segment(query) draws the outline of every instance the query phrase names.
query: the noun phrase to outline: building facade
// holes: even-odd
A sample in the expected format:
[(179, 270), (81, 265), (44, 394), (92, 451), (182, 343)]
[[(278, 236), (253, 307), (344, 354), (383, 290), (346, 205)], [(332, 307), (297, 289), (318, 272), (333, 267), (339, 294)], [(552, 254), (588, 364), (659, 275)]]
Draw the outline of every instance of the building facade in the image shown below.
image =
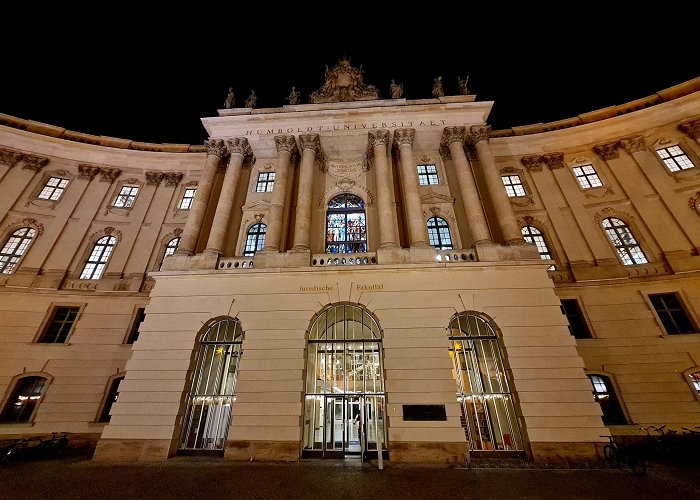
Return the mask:
[(74, 444), (94, 451), (94, 460), (163, 460), (176, 454), (214, 453), (232, 460), (290, 460), (382, 455), (389, 460), (462, 463), (478, 456), (595, 459), (606, 434), (639, 434), (644, 426), (692, 427), (700, 425), (700, 91), (698, 78), (636, 102), (554, 123), (493, 132), (486, 122), (493, 102), (478, 102), (473, 95), (380, 99), (374, 87), (363, 83), (361, 71), (342, 60), (307, 104), (291, 104), (278, 109), (228, 108), (203, 121), (209, 137), (204, 146), (148, 144), (83, 134), (0, 114), (0, 439), (68, 430)]

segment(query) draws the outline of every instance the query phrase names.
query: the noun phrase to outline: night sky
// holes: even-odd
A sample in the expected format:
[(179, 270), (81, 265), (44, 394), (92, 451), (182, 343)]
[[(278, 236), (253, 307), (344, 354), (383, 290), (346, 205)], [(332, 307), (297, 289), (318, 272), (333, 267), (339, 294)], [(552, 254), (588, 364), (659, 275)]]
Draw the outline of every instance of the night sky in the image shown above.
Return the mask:
[(123, 6), (110, 15), (68, 18), (57, 19), (58, 12), (25, 12), (24, 20), (4, 29), (0, 75), (0, 113), (47, 123), (80, 132), (153, 142), (201, 144), (207, 136), (199, 118), (214, 116), (223, 105), (229, 85), (234, 87), (237, 106), (241, 106), (253, 88), (258, 96), (257, 108), (283, 106), (293, 85), (302, 93), (302, 103), (323, 84), (325, 66), (333, 67), (343, 56), (364, 69), (365, 83), (377, 85), (382, 97), (388, 98), (390, 79), (404, 84), (404, 98), (430, 98), (433, 79), (442, 75), (446, 95), (456, 94), (456, 76), (469, 77), (469, 88), (479, 101), (495, 101), (488, 122), (496, 129), (557, 120), (636, 99), (700, 76), (700, 58), (695, 26), (683, 26), (693, 16), (677, 16), (668, 24), (652, 13), (631, 10), (620, 14), (595, 9), (569, 17), (529, 11), (515, 12), (503, 6), (478, 11), (459, 2), (456, 7), (424, 7), (400, 14), (400, 3), (386, 10), (370, 4), (348, 10), (337, 4), (333, 12), (300, 4), (289, 4), (289, 11), (269, 17), (280, 10), (263, 3), (257, 10), (176, 8), (147, 16)]

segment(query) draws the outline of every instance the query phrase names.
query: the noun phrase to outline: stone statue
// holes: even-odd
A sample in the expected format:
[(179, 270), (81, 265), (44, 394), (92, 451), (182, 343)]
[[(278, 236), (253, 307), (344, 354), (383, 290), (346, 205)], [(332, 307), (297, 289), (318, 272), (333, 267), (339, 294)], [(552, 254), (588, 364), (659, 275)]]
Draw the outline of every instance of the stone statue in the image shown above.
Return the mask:
[(403, 94), (403, 83), (399, 84), (396, 84), (394, 79), (392, 79), (391, 82), (390, 86), (390, 90), (391, 98), (393, 99), (397, 99), (402, 98)]
[(257, 97), (255, 94), (254, 90), (251, 90), (251, 93), (245, 102), (245, 107), (250, 108), (256, 107), (255, 106), (257, 101)]
[(224, 108), (226, 109), (230, 109), (234, 107), (235, 101), (233, 87), (229, 87), (228, 93), (224, 103)]
[(469, 94), (467, 84), (469, 78), (469, 74), (466, 78), (467, 79), (460, 79), (459, 75), (458, 77), (457, 75), (457, 84), (458, 94), (461, 95), (467, 95)]
[(293, 86), (289, 95), (287, 99), (290, 105), (295, 105), (299, 104), (300, 98), (300, 92), (296, 91), (294, 86)]
[(444, 96), (444, 91), (442, 81), (442, 76), (438, 76), (434, 81), (432, 92), (433, 97), (439, 98)]

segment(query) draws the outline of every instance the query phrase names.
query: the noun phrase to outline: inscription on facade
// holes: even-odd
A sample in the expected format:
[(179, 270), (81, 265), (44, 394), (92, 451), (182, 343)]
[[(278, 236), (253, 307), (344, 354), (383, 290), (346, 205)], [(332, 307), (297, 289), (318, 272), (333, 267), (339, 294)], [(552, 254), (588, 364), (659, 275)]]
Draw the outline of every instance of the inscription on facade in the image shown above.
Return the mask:
[(312, 286), (300, 286), (299, 288), (299, 292), (326, 292), (335, 290), (333, 285), (314, 285)]
[(245, 136), (302, 133), (330, 131), (340, 131), (363, 130), (380, 129), (428, 127), (443, 127), (448, 123), (443, 119), (438, 120), (429, 120), (425, 121), (419, 120), (398, 121), (384, 122), (374, 122), (358, 123), (338, 125), (324, 125), (299, 127), (252, 129), (246, 130)]
[(359, 291), (374, 291), (383, 290), (384, 288), (384, 284), (360, 284), (356, 285), (356, 290)]

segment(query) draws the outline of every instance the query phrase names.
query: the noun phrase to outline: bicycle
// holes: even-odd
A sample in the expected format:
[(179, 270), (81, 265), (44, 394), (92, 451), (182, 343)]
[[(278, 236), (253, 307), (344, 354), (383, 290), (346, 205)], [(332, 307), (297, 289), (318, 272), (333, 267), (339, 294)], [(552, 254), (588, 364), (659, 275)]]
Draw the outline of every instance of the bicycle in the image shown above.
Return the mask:
[(42, 444), (43, 440), (37, 437), (32, 437), (30, 438), (23, 438), (15, 440), (13, 444), (4, 449), (1, 457), (0, 458), (0, 462), (8, 462), (11, 460), (29, 456), (36, 454), (37, 450), (39, 450)]
[(645, 476), (647, 469), (647, 465), (644, 457), (630, 446), (625, 444), (623, 438), (620, 439), (620, 445), (617, 444), (612, 435), (603, 435), (599, 437), (606, 437), (609, 441), (603, 448), (604, 462), (611, 468), (621, 469), (626, 466), (629, 468), (633, 475), (640, 476)]
[(40, 452), (42, 455), (53, 454), (55, 455), (60, 453), (67, 447), (68, 443), (68, 432), (53, 432), (50, 438), (44, 439), (41, 441), (40, 448)]

